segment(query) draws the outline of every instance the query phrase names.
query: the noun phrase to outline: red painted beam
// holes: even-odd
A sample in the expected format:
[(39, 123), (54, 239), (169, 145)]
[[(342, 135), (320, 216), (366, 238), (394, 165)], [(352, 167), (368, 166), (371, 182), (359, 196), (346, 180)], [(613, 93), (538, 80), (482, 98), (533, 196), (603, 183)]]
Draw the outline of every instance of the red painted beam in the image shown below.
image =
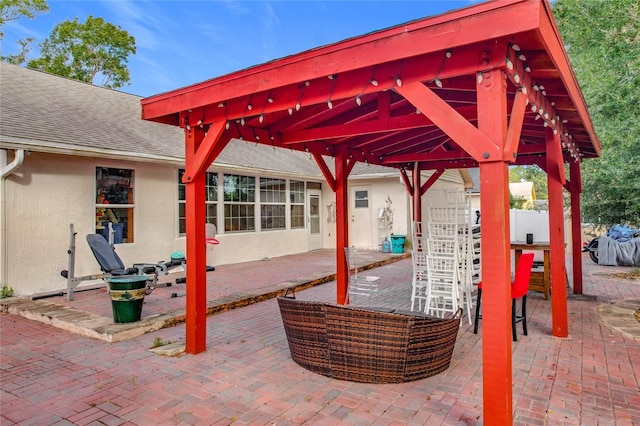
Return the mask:
[[(501, 155), (490, 155), (487, 161), (480, 162), (481, 200), (482, 210), (481, 257), (483, 281), (482, 320), (483, 392), (484, 424), (507, 426), (512, 425), (512, 356), (511, 333), (511, 271), (508, 162), (502, 160)], [(472, 140), (468, 142), (478, 143), (480, 152), (496, 149), (502, 155), (507, 135), (506, 86), (505, 78), (500, 70), (492, 70), (485, 74), (483, 81), (478, 83), (478, 129), (490, 140)]]
[(515, 97), (511, 111), (504, 153), (504, 158), (507, 159), (511, 158), (515, 160), (515, 154), (517, 153), (527, 104), (527, 96), (522, 93), (519, 89), (515, 94)]
[(557, 337), (568, 337), (567, 293), (565, 283), (566, 272), (565, 267), (564, 218), (563, 192), (561, 172), (564, 177), (564, 170), (562, 166), (562, 159), (559, 155), (557, 148), (560, 143), (558, 136), (550, 129), (546, 129), (547, 138), (546, 142), (547, 152), (547, 168), (549, 216), (550, 250), (552, 293), (551, 301), (552, 309), (552, 334)]
[(347, 154), (343, 147), (338, 152), (335, 158), (336, 182), (336, 257), (337, 272), (336, 299), (338, 304), (343, 305), (349, 302), (347, 293), (348, 287), (349, 271), (344, 252), (344, 248), (349, 246), (348, 233), (348, 173)]
[[(206, 350), (206, 254), (205, 231), (205, 171), (201, 171), (197, 174), (193, 174), (189, 180), (185, 182), (186, 212), (186, 257), (187, 261), (186, 292), (186, 352), (192, 354), (200, 353)], [(193, 169), (197, 161), (197, 154), (202, 146), (202, 142), (205, 137), (203, 130), (198, 127), (188, 129), (185, 133), (186, 155), (186, 167)]]
[(431, 186), (437, 181), (440, 176), (444, 174), (445, 170), (444, 168), (440, 168), (435, 170), (425, 183), (421, 186), (420, 191), (420, 195), (424, 195)]
[(400, 174), (406, 189), (407, 189), (408, 193), (409, 196), (413, 196), (413, 186), (408, 176), (405, 168), (401, 168), (400, 170)]
[[(143, 119), (152, 119), (203, 106), (207, 104), (215, 104), (240, 96), (248, 96), (257, 92), (268, 92), (284, 86), (364, 68), (401, 60), (407, 61), (424, 54), (438, 54), (448, 49), (464, 50), (468, 46), (487, 40), (495, 40), (513, 33), (535, 30), (538, 26), (540, 3), (508, 0), (500, 2), (490, 2), (447, 14), (416, 21), (291, 56), (171, 92), (158, 95), (142, 100)], [(385, 75), (378, 78), (381, 84), (385, 80)], [(394, 71), (390, 77), (395, 78), (398, 71)], [(507, 6), (517, 5), (517, 11)], [(422, 61), (422, 69), (429, 61)], [(445, 66), (441, 73), (448, 71)]]
[(312, 154), (325, 179), (333, 192), (336, 192), (336, 181), (331, 172), (324, 159), (321, 155), (314, 152)]
[[(421, 188), (421, 171), (419, 163), (415, 162), (412, 176), (413, 178), (413, 191), (412, 195), (413, 205), (413, 212), (412, 221), (418, 222), (422, 222), (422, 194), (420, 190)], [(411, 224), (412, 228), (413, 230), (413, 224)]]
[(580, 194), (581, 192), (581, 177), (580, 162), (570, 162), (570, 180), (571, 216), (572, 242), (572, 257), (573, 279), (573, 288), (574, 294), (582, 294), (583, 275), (582, 262), (582, 238)]
[(225, 128), (226, 123), (222, 122), (216, 122), (211, 125), (205, 136), (203, 129), (197, 126), (191, 128), (195, 133), (203, 135), (203, 139), (198, 142), (197, 150), (186, 164), (183, 178), (183, 182), (187, 183), (199, 176), (204, 174), (213, 161), (224, 148), (229, 141), (229, 138), (220, 138)]
[(468, 153), (477, 161), (484, 161), (488, 159), (495, 161), (503, 157), (496, 144), (474, 126), (470, 122), (421, 82), (405, 84), (401, 87), (396, 87), (395, 90), (407, 99), (449, 136), (454, 142)]

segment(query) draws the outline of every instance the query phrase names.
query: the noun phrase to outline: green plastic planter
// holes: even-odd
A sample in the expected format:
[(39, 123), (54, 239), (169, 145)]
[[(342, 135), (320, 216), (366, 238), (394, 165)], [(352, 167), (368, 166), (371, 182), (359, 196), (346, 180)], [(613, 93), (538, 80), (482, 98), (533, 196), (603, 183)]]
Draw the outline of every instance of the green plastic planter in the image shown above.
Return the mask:
[(122, 275), (124, 276), (111, 277), (107, 279), (110, 291), (113, 315), (115, 323), (128, 323), (140, 320), (146, 287), (147, 275)]

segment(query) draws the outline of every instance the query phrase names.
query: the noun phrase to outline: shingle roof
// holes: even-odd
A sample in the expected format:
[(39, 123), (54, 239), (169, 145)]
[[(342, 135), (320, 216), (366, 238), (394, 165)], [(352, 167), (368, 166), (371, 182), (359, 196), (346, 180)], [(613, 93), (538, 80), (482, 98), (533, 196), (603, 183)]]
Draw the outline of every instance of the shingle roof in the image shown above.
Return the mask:
[(469, 189), (471, 193), (479, 193), (480, 191), (480, 183), (479, 168), (468, 168), (467, 170), (473, 183), (473, 188)]
[[(103, 154), (108, 151), (111, 156), (138, 160), (148, 159), (181, 163), (184, 159), (184, 135), (181, 129), (140, 119), (140, 103), (141, 97), (5, 63), (0, 63), (0, 147), (18, 147), (35, 151), (67, 153), (78, 155)], [(322, 178), (316, 163), (308, 160), (306, 154), (233, 140), (225, 149), (214, 164), (236, 166), (267, 171), (285, 172)]]

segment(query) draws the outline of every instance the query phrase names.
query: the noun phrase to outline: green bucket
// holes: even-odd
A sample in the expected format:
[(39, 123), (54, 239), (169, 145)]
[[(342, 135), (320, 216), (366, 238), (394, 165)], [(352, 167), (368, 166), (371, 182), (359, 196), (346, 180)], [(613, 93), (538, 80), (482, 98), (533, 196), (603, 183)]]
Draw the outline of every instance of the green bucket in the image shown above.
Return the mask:
[(140, 320), (146, 287), (147, 275), (125, 275), (107, 278), (111, 298), (113, 315), (115, 323), (128, 323)]

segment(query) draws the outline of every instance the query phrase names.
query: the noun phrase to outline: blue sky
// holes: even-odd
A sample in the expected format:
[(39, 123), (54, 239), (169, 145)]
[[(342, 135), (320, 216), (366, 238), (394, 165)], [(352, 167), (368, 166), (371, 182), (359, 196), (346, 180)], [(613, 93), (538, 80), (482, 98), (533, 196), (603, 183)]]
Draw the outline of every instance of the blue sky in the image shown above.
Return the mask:
[(78, 17), (82, 23), (88, 15), (100, 17), (128, 31), (136, 39), (137, 53), (129, 59), (131, 83), (120, 90), (145, 97), (172, 90), (292, 54), (421, 18), (468, 6), (479, 1), (475, 0), (369, 1), (184, 1), (142, 0), (76, 1), (49, 0), (50, 12), (39, 16), (35, 20), (23, 19), (5, 25), (2, 54), (16, 53), (16, 40), (28, 37), (36, 39), (29, 58), (37, 57), (37, 43), (47, 37), (57, 22)]

